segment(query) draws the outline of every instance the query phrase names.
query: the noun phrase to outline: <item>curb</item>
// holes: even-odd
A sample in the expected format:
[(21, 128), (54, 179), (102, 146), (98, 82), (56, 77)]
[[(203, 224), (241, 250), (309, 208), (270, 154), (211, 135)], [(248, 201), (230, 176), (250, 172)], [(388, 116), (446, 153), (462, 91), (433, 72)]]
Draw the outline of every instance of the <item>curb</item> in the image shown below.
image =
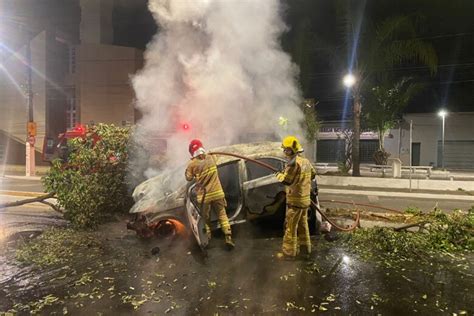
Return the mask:
[(40, 192), (34, 192), (16, 191), (0, 190), (0, 195), (9, 196), (27, 197), (31, 197), (35, 198), (46, 194), (48, 193)]
[(24, 180), (31, 181), (41, 181), (42, 176), (26, 176), (8, 175), (4, 175), (2, 178), (0, 175), (0, 180), (1, 178), (12, 179)]

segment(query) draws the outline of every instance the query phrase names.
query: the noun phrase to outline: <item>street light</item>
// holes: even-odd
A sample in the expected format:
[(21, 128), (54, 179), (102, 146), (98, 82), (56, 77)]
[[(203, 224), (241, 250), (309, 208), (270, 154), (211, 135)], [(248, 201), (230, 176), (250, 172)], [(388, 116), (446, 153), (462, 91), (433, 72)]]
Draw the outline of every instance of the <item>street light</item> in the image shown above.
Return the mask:
[(438, 113), (438, 114), (442, 119), (442, 141), (441, 160), (441, 166), (444, 170), (444, 159), (445, 141), (445, 118), (447, 115), (447, 111), (445, 110), (440, 110)]
[(348, 74), (346, 74), (343, 78), (343, 84), (348, 88), (350, 88), (355, 84), (356, 80), (355, 76), (350, 73)]

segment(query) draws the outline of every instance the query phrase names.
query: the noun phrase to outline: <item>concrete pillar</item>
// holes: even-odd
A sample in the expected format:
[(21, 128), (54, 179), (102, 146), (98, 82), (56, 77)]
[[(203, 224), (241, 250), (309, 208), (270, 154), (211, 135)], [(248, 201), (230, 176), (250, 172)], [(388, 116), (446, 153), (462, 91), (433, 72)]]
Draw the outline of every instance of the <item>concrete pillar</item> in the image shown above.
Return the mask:
[(389, 158), (388, 161), (392, 166), (392, 174), (393, 178), (401, 178), (401, 172), (402, 168), (401, 160), (397, 158)]

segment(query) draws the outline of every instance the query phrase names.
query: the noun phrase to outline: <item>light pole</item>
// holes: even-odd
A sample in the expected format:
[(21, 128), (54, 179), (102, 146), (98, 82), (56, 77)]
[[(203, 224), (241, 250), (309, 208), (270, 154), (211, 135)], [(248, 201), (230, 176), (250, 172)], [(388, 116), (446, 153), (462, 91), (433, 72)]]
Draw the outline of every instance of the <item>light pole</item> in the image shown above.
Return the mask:
[(444, 170), (444, 160), (445, 142), (445, 118), (447, 115), (447, 111), (445, 110), (440, 110), (438, 113), (438, 114), (442, 119), (442, 140), (441, 159), (441, 166)]

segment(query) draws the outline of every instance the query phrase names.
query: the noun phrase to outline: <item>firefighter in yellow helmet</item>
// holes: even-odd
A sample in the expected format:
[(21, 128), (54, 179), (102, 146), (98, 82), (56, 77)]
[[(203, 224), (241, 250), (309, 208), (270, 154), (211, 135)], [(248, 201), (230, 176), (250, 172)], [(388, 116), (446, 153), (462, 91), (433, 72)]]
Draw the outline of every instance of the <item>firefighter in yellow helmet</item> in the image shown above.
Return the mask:
[(294, 258), (298, 255), (301, 246), (305, 247), (307, 254), (311, 253), (311, 245), (307, 214), (311, 203), (310, 197), (311, 189), (311, 181), (316, 177), (316, 172), (309, 160), (301, 156), (303, 149), (297, 138), (293, 136), (288, 136), (283, 139), (282, 146), (285, 155), (288, 159), (287, 165), (283, 172), (278, 172), (276, 175), (279, 181), (287, 186), (286, 193), (286, 201), (287, 205), (285, 221), (285, 228), (282, 249), (283, 255), (290, 258)]
[(216, 213), (222, 230), (225, 236), (225, 244), (229, 250), (233, 249), (235, 245), (231, 237), (231, 227), (225, 210), (226, 205), (225, 194), (218, 176), (216, 161), (213, 156), (207, 155), (200, 140), (196, 139), (191, 141), (189, 147), (189, 151), (192, 157), (185, 171), (185, 176), (188, 181), (196, 180), (197, 186), (197, 201), (203, 205), (202, 213), (203, 217), (206, 221), (206, 232), (209, 239), (211, 238), (210, 217), (211, 208)]

